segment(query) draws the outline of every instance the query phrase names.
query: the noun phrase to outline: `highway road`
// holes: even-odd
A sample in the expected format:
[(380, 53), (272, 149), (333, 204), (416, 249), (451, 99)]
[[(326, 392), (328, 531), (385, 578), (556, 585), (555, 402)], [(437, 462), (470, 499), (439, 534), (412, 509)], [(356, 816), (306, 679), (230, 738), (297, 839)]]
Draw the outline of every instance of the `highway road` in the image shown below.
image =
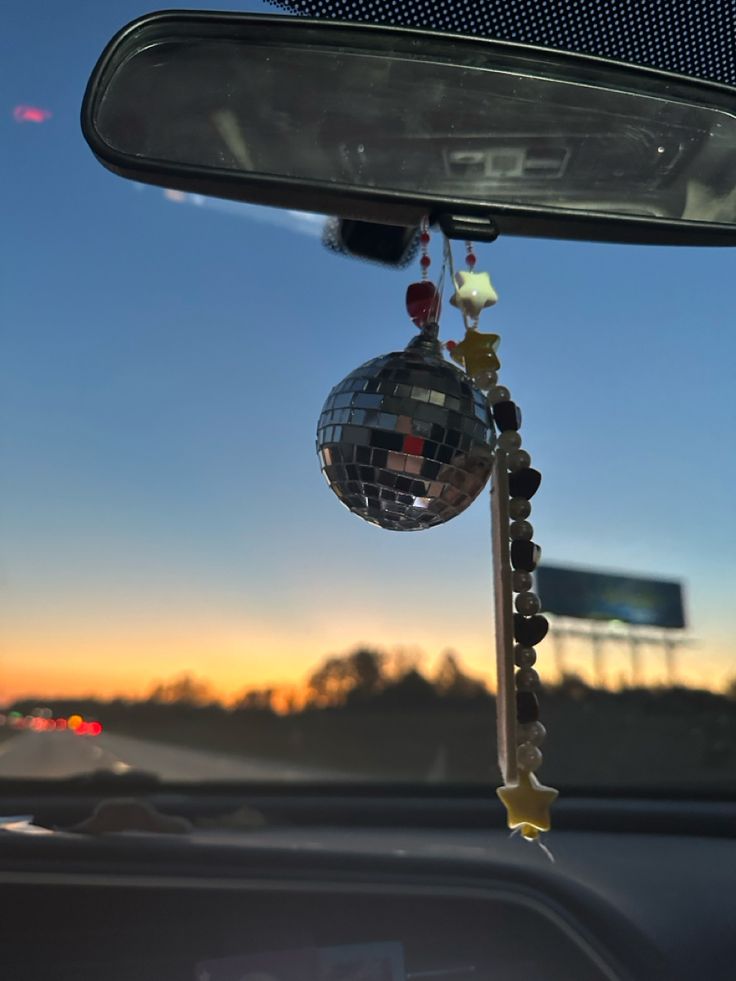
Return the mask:
[(165, 781), (206, 780), (238, 781), (279, 780), (317, 780), (339, 777), (339, 774), (293, 765), (274, 763), (255, 757), (236, 757), (104, 732), (98, 736), (80, 736), (68, 731), (50, 733), (26, 731), (17, 734), (0, 744), (0, 778), (62, 778), (102, 769), (122, 774), (132, 769), (152, 772)]

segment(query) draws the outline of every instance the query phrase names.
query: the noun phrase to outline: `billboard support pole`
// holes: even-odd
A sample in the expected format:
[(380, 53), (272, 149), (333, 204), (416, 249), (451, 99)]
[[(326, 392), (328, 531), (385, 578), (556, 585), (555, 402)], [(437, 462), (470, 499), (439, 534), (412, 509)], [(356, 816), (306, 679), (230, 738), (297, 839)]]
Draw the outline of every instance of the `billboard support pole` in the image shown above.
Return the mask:
[(640, 639), (635, 635), (633, 631), (629, 631), (629, 642), (631, 665), (631, 677), (632, 687), (641, 687), (642, 681), (641, 661), (640, 652)]
[(665, 637), (663, 641), (665, 660), (666, 674), (669, 687), (675, 687), (677, 682), (676, 643), (669, 637)]
[(559, 681), (564, 677), (566, 665), (564, 657), (568, 638), (589, 644), (592, 655), (592, 670), (595, 687), (606, 688), (609, 681), (607, 674), (604, 648), (608, 642), (628, 645), (631, 666), (629, 680), (632, 687), (639, 687), (644, 683), (642, 649), (649, 646), (662, 649), (664, 653), (666, 678), (670, 688), (678, 685), (678, 668), (677, 657), (680, 649), (686, 646), (696, 644), (695, 639), (677, 636), (674, 631), (664, 631), (660, 634), (652, 634), (633, 627), (626, 631), (608, 629), (602, 629), (599, 621), (589, 621), (587, 626), (576, 627), (554, 618), (551, 622), (549, 635), (553, 642), (556, 665)]
[(606, 676), (603, 647), (604, 643), (604, 639), (601, 633), (594, 629), (591, 635), (591, 644), (592, 648), (595, 683), (598, 688), (604, 688), (606, 683)]
[(566, 647), (564, 631), (554, 627), (550, 632), (550, 636), (553, 643), (553, 652), (558, 680), (562, 681), (566, 672), (565, 653)]

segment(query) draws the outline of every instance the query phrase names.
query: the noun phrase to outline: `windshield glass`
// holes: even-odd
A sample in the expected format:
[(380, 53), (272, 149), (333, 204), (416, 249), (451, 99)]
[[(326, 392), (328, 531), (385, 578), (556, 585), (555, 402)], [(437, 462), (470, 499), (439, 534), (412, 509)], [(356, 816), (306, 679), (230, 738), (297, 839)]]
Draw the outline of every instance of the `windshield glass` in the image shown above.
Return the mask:
[[(89, 73), (111, 34), (143, 11), (132, 2), (43, 4), (38, 0), (10, 0), (3, 41), (3, 193), (0, 382), (2, 473), (0, 480), (0, 777), (61, 778), (88, 771), (150, 771), (164, 780), (387, 780), (496, 785), (489, 513), (485, 496), (449, 523), (411, 535), (378, 530), (343, 509), (325, 486), (315, 449), (316, 427), (327, 393), (359, 364), (404, 346), (416, 332), (403, 306), (407, 284), (419, 278), (418, 265), (399, 271), (341, 256), (323, 246), (324, 218), (155, 189), (116, 178), (95, 162), (79, 131), (79, 107)], [(736, 616), (732, 596), (736, 518), (734, 512), (732, 250), (601, 245), (508, 238), (475, 250), (501, 296), (481, 327), (501, 334), (502, 377), (524, 408), (524, 442), (545, 478), (532, 514), (546, 564), (561, 568), (553, 633), (539, 648), (542, 718), (548, 730), (543, 779), (561, 787), (736, 792)], [(580, 617), (584, 586), (570, 568), (654, 579), (683, 585), (686, 624), (641, 620), (619, 608)], [(463, 329), (457, 310), (445, 305), (440, 337), (459, 340)], [(430, 249), (437, 270), (442, 248), (436, 233)]]

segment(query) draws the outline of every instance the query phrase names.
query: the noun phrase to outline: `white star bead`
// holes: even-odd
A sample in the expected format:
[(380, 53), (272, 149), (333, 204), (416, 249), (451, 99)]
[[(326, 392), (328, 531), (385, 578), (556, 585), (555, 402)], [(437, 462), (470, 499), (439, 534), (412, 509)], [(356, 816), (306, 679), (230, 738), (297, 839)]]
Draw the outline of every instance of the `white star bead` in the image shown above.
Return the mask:
[(489, 274), (485, 272), (458, 271), (455, 276), (456, 291), (449, 302), (462, 310), (465, 315), (474, 319), (478, 318), (483, 309), (490, 307), (497, 302), (498, 297), (491, 283)]

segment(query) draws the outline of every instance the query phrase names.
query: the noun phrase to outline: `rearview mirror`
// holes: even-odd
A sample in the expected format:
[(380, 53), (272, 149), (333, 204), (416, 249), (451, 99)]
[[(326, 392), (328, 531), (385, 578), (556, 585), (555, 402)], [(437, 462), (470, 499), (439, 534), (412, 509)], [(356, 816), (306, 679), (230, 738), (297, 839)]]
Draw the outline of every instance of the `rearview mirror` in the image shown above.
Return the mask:
[(82, 113), (84, 135), (101, 163), (122, 176), (175, 189), (395, 225), (413, 226), (427, 213), (455, 237), (487, 238), (503, 233), (603, 240), (716, 245), (736, 243), (736, 89), (646, 69), (520, 45), (408, 30), (270, 16), (200, 12), (168, 12), (146, 16), (123, 29), (105, 50), (89, 82)]

